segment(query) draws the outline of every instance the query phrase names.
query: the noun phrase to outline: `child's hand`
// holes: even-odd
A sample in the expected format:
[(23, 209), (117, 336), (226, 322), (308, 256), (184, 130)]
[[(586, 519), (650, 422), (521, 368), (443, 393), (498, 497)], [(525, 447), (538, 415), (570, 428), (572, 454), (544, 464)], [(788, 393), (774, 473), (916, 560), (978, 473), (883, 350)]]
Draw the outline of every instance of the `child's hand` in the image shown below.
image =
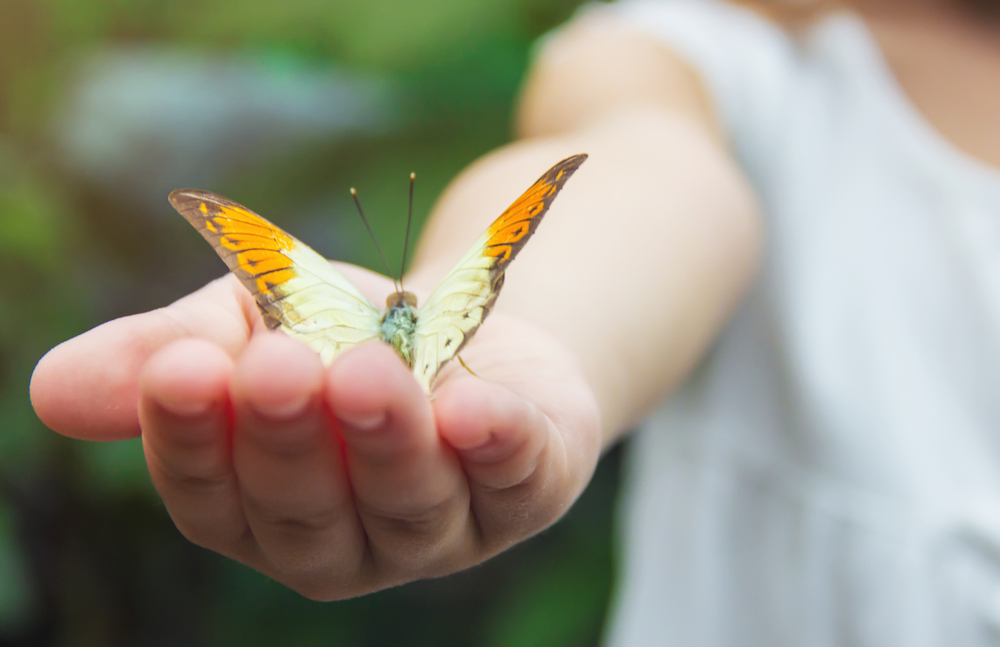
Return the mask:
[[(556, 521), (583, 488), (600, 454), (600, 421), (595, 399), (574, 359), (558, 342), (531, 325), (496, 312), (462, 354), (479, 379), (452, 362), (441, 378), (431, 402), (388, 345), (373, 343), (354, 348), (325, 370), (314, 351), (280, 333), (267, 333), (248, 293), (230, 275), (164, 309), (111, 322), (56, 348), (40, 362), (32, 381), (32, 399), (42, 420), (70, 436), (104, 440), (142, 434), (150, 474), (177, 526), (191, 541), (247, 564), (313, 599), (350, 597), (419, 578), (443, 575), (475, 564)], [(388, 292), (385, 280), (350, 268), (342, 270), (369, 296)]]

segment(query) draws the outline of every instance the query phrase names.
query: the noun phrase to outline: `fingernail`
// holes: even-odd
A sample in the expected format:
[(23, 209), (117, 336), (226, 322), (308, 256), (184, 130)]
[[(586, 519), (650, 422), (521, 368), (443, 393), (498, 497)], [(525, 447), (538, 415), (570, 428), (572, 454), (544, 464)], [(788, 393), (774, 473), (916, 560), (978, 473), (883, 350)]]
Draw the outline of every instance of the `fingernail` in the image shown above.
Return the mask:
[(337, 416), (344, 425), (364, 431), (370, 431), (384, 426), (387, 418), (385, 413), (380, 412), (368, 416), (360, 415), (356, 416), (350, 415), (346, 416), (341, 415)]
[(293, 418), (299, 415), (305, 410), (311, 399), (310, 394), (284, 402), (274, 402), (263, 404), (258, 403), (253, 406), (254, 411), (263, 416), (274, 419), (288, 419)]
[(201, 416), (207, 413), (212, 405), (212, 401), (196, 401), (192, 400), (176, 401), (167, 400), (160, 398), (156, 398), (156, 401), (159, 406), (171, 414), (182, 417), (196, 417)]

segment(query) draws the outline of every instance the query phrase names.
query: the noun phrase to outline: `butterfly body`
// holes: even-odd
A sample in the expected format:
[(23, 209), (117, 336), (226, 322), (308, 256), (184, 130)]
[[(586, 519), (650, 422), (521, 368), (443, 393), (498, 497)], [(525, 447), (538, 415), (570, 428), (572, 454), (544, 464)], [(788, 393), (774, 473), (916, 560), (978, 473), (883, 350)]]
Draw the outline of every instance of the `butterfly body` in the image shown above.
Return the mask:
[(441, 368), (465, 346), (490, 312), (503, 284), (505, 269), (534, 232), (559, 190), (588, 156), (581, 153), (561, 161), (547, 171), (489, 227), (418, 310), (415, 294), (401, 290), (388, 297), (385, 310), (381, 312), (321, 255), (249, 209), (211, 192), (180, 189), (169, 194), (170, 203), (201, 233), (254, 298), (268, 329), (279, 329), (312, 347), (327, 365), (341, 352), (366, 341), (380, 339), (390, 344), (407, 365), (428, 395)]
[(419, 312), (416, 308), (416, 297), (412, 293), (404, 291), (391, 294), (387, 299), (387, 308), (381, 319), (380, 330), (380, 338), (391, 345), (408, 366), (412, 368), (415, 342), (416, 325)]

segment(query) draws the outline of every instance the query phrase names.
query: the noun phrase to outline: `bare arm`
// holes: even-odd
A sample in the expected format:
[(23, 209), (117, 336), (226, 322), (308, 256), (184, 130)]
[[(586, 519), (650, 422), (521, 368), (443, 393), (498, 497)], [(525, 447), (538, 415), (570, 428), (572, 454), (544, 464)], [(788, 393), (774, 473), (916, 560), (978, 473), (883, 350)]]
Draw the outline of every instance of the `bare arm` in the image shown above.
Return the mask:
[(606, 439), (628, 428), (664, 398), (694, 364), (720, 328), (753, 273), (760, 237), (754, 197), (731, 159), (698, 78), (680, 58), (656, 43), (606, 25), (584, 23), (572, 26), (548, 43), (528, 78), (517, 119), (521, 140), (480, 160), (457, 179), (438, 204), (423, 235), (412, 274), (420, 281), (438, 278), (508, 200), (552, 162), (574, 152), (588, 152), (591, 156), (558, 200), (533, 239), (509, 271), (499, 309), (539, 325), (569, 347), (579, 359), (600, 405)]

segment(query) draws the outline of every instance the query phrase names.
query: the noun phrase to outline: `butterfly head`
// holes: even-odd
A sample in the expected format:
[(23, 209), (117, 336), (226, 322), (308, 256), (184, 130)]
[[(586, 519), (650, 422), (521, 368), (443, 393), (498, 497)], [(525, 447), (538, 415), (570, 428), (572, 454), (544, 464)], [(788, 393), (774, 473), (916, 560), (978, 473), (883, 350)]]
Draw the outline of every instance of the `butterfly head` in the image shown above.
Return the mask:
[(386, 310), (391, 310), (395, 308), (399, 308), (405, 305), (415, 308), (417, 304), (417, 299), (416, 295), (408, 291), (401, 291), (397, 292), (394, 292), (387, 297), (386, 302)]

